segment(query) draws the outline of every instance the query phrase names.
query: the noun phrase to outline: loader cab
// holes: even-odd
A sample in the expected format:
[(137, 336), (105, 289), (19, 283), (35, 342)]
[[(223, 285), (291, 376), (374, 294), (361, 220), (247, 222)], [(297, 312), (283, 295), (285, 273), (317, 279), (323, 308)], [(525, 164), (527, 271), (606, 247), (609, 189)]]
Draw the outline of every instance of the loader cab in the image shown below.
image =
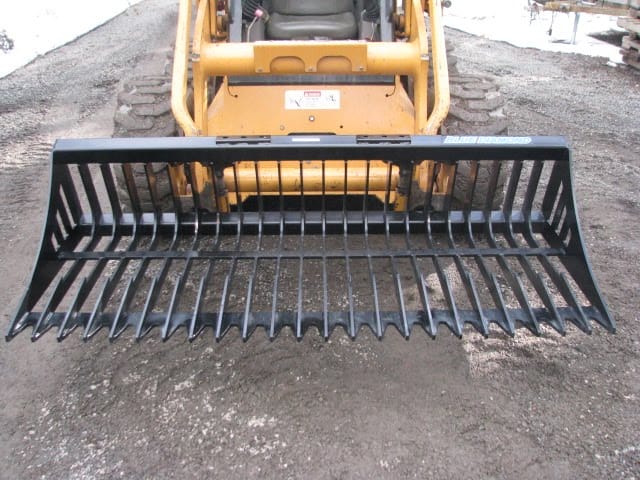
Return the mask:
[[(391, 21), (390, 6), (386, 0), (332, 0), (328, 1), (306, 0), (236, 0), (235, 10), (241, 10), (241, 15), (232, 14), (234, 22), (242, 23), (242, 41), (251, 42), (269, 40), (345, 40), (392, 41), (393, 31)], [(232, 36), (232, 41), (240, 40)]]
[[(429, 37), (429, 32), (442, 31), (440, 0), (395, 0), (199, 0), (195, 14), (186, 0), (181, 0), (187, 21), (177, 36), (172, 93), (172, 109), (178, 123), (187, 136), (220, 136), (231, 137), (285, 135), (367, 135), (402, 136), (437, 132), (445, 116), (448, 102), (435, 91), (448, 83), (432, 80), (433, 88), (428, 85), (429, 69), (434, 72), (434, 80), (447, 73), (443, 34)], [(431, 90), (437, 93), (431, 95), (444, 101), (429, 103), (428, 97)], [(432, 12), (427, 27), (424, 12)]]

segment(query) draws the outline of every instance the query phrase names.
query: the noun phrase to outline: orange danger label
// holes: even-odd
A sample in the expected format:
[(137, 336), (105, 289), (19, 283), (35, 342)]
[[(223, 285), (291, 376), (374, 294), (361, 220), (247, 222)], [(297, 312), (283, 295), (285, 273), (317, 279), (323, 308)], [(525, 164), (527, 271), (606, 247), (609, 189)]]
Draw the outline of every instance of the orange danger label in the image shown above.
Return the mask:
[(285, 90), (284, 107), (287, 110), (336, 110), (340, 109), (341, 101), (341, 94), (340, 90)]

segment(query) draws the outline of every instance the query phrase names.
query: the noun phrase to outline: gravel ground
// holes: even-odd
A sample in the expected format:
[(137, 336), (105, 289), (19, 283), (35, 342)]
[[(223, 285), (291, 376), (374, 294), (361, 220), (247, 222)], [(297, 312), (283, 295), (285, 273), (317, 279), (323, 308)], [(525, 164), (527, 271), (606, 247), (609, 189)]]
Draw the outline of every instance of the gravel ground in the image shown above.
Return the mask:
[[(363, 333), (355, 343), (337, 334), (327, 344), (310, 334), (300, 344), (287, 337), (270, 344), (259, 335), (244, 344), (232, 335), (216, 346), (204, 338), (188, 345), (181, 337), (166, 343), (150, 340), (138, 345), (127, 341), (82, 343), (76, 336), (58, 345), (52, 334), (31, 345), (26, 334), (0, 347), (0, 367), (6, 383), (0, 394), (0, 478), (160, 478), (216, 476), (222, 478), (537, 478), (640, 478), (640, 339), (638, 321), (640, 151), (640, 74), (627, 69), (606, 67), (604, 59), (527, 50), (451, 31), (448, 38), (456, 44), (461, 73), (494, 74), (508, 100), (507, 111), (513, 120), (510, 134), (565, 134), (574, 146), (576, 186), (584, 235), (596, 276), (618, 324), (617, 336), (598, 329), (590, 337), (572, 330), (564, 338), (551, 334), (537, 339), (521, 332), (512, 340), (499, 336), (486, 341), (471, 333), (462, 340), (443, 334), (435, 342), (417, 334), (408, 342), (391, 333), (382, 343)], [(6, 246), (0, 254), (1, 300), (5, 327), (25, 284), (37, 245), (47, 197), (46, 155), (55, 137), (110, 136), (116, 95), (125, 77), (150, 71), (165, 58), (176, 16), (174, 0), (146, 0), (107, 24), (0, 80), (0, 148), (3, 160), (0, 170), (0, 241)]]

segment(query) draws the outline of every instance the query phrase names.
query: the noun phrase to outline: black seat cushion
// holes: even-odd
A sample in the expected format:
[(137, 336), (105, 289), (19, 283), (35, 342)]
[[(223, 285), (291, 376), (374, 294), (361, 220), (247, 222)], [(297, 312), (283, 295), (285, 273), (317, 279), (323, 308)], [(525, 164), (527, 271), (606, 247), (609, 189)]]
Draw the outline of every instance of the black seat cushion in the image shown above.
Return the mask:
[(327, 38), (336, 40), (357, 38), (357, 24), (354, 12), (354, 5), (353, 0), (271, 0), (270, 5), (271, 18), (267, 24), (267, 37), (276, 40)]
[(326, 38), (337, 40), (357, 38), (357, 26), (353, 12), (345, 12), (332, 15), (314, 15), (310, 16), (284, 15), (276, 13), (272, 14), (270, 20), (267, 24), (267, 34), (268, 38), (278, 40)]

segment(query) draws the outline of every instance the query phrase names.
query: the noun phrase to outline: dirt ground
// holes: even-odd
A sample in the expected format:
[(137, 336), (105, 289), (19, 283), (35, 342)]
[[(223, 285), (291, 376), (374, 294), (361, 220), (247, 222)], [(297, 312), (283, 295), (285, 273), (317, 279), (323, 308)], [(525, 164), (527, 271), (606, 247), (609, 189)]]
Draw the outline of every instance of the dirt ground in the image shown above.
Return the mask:
[[(564, 134), (574, 147), (576, 189), (585, 239), (597, 280), (617, 322), (618, 334), (610, 335), (597, 328), (591, 337), (571, 329), (565, 338), (549, 333), (539, 339), (520, 331), (513, 340), (499, 335), (486, 340), (471, 332), (461, 340), (445, 333), (432, 342), (424, 335), (414, 335), (409, 342), (392, 333), (381, 342), (364, 333), (355, 342), (336, 334), (328, 343), (311, 334), (299, 343), (289, 337), (270, 343), (259, 334), (245, 344), (232, 334), (216, 345), (207, 336), (189, 345), (181, 335), (165, 344), (153, 339), (137, 344), (125, 339), (112, 345), (104, 340), (83, 344), (77, 335), (59, 345), (51, 334), (31, 345), (28, 334), (0, 346), (0, 367), (5, 385), (0, 392), (0, 478), (260, 478), (609, 478), (640, 478), (640, 332), (638, 308), (640, 233), (640, 72), (606, 66), (606, 59), (532, 51), (451, 31), (448, 38), (456, 44), (460, 71), (494, 75), (507, 99), (513, 134)], [(25, 285), (38, 243), (47, 197), (46, 157), (56, 137), (110, 136), (116, 95), (124, 78), (153, 69), (164, 57), (176, 16), (175, 0), (147, 0), (80, 39), (41, 58), (0, 81), (0, 243), (0, 300), (4, 330)]]

